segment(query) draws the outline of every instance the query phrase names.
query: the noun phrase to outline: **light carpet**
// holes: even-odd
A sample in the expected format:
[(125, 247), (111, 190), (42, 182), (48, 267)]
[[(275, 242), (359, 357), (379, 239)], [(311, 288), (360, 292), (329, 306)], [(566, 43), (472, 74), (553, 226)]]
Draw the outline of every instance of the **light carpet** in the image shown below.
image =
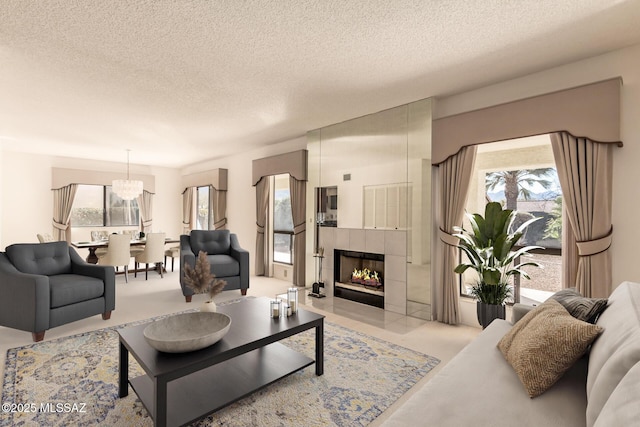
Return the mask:
[[(317, 377), (313, 364), (195, 423), (199, 426), (363, 426), (370, 423), (439, 363), (438, 359), (329, 322), (325, 322), (325, 358), (324, 375)], [(132, 389), (127, 398), (118, 399), (118, 338), (117, 329), (150, 321), (150, 319), (11, 349), (7, 353), (3, 386), (3, 411), (0, 415), (0, 426), (24, 425), (29, 426), (89, 426), (98, 425), (121, 426), (152, 426), (152, 420)], [(314, 359), (314, 329), (280, 342)], [(134, 358), (130, 357), (130, 378), (144, 374)], [(14, 405), (8, 413), (6, 403)]]

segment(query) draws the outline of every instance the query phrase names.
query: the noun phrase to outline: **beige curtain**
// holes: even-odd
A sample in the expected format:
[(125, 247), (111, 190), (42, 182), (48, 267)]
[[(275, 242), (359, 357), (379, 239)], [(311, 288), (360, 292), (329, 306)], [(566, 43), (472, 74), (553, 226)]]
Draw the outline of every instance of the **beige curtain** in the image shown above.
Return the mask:
[(209, 229), (226, 229), (227, 220), (226, 213), (226, 202), (227, 190), (217, 190), (212, 186), (210, 189), (210, 206), (213, 210), (213, 214), (212, 219), (214, 221), (213, 226)]
[(71, 238), (71, 229), (69, 221), (74, 198), (78, 187), (78, 184), (71, 184), (61, 188), (53, 190), (53, 219), (54, 239), (60, 241), (65, 241), (70, 242)]
[(189, 234), (193, 228), (194, 220), (193, 203), (196, 187), (189, 187), (184, 190), (183, 195), (183, 234)]
[[(551, 142), (569, 224), (575, 236), (577, 251), (577, 270), (575, 278), (575, 285), (578, 291), (587, 297), (600, 298), (609, 297), (612, 286), (611, 257), (609, 250), (612, 239), (611, 211), (612, 207), (612, 175), (613, 145), (595, 142), (583, 137), (575, 137), (565, 131), (551, 134)], [(565, 265), (575, 264), (575, 260), (568, 259)], [(575, 252), (566, 251), (568, 257), (575, 256)]]
[(565, 203), (563, 203), (562, 214), (562, 224), (566, 224), (562, 231), (562, 280), (562, 287), (565, 288), (575, 287), (578, 268), (578, 258), (579, 260), (576, 238), (571, 226), (569, 224), (569, 217)]
[(142, 227), (141, 229), (144, 233), (151, 229), (153, 221), (152, 217), (153, 207), (153, 198), (154, 194), (145, 190), (143, 192), (137, 199), (139, 207)]
[(256, 223), (257, 227), (256, 244), (255, 269), (255, 276), (265, 275), (267, 263), (265, 247), (265, 230), (267, 219), (267, 210), (269, 199), (269, 177), (264, 176), (256, 183)]
[(293, 285), (305, 287), (306, 240), (306, 181), (298, 180), (290, 175), (289, 180), (290, 189), (291, 207), (294, 227), (293, 268)]
[(438, 165), (438, 188), (439, 196), (436, 200), (438, 217), (439, 234), (438, 249), (440, 260), (436, 265), (436, 283), (434, 287), (434, 295), (433, 314), (434, 320), (450, 324), (456, 324), (460, 323), (458, 277), (453, 271), (459, 260), (457, 245), (458, 239), (451, 236), (454, 226), (461, 226), (476, 153), (476, 146), (468, 146), (462, 148), (459, 152)]

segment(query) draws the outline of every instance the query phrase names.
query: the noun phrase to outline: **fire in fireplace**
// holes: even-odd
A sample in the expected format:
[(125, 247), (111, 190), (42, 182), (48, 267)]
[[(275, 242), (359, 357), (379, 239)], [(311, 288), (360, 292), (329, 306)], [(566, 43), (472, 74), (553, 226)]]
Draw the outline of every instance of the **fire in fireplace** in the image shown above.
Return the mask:
[(334, 296), (340, 297), (378, 307), (384, 308), (384, 255), (371, 253), (341, 250), (334, 250)]

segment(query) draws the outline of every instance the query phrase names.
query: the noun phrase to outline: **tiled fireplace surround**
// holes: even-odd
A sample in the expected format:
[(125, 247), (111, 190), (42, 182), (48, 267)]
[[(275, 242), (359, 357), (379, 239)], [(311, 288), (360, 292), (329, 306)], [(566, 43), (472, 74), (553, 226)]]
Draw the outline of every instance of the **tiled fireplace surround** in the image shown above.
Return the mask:
[(382, 254), (385, 256), (384, 286), (385, 290), (385, 310), (406, 315), (406, 284), (407, 280), (406, 247), (406, 231), (386, 230), (353, 229), (330, 227), (320, 227), (319, 234), (319, 246), (324, 248), (324, 256), (322, 274), (326, 294), (333, 295), (334, 272), (334, 249)]

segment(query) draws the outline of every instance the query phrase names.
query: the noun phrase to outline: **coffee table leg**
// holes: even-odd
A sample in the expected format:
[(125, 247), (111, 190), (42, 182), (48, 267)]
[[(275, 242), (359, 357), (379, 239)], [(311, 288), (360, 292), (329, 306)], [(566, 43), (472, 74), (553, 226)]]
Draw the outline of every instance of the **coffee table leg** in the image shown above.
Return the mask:
[(154, 401), (155, 412), (154, 427), (167, 427), (167, 384), (166, 380), (160, 379), (156, 377), (154, 381), (154, 389), (155, 403)]
[(316, 325), (316, 341), (315, 345), (316, 349), (315, 363), (316, 369), (316, 375), (319, 376), (323, 375), (324, 367), (324, 360), (323, 356), (324, 352), (324, 336), (323, 334), (324, 324), (322, 319), (317, 327)]
[(128, 396), (128, 350), (120, 340), (119, 363), (119, 397), (122, 398)]

